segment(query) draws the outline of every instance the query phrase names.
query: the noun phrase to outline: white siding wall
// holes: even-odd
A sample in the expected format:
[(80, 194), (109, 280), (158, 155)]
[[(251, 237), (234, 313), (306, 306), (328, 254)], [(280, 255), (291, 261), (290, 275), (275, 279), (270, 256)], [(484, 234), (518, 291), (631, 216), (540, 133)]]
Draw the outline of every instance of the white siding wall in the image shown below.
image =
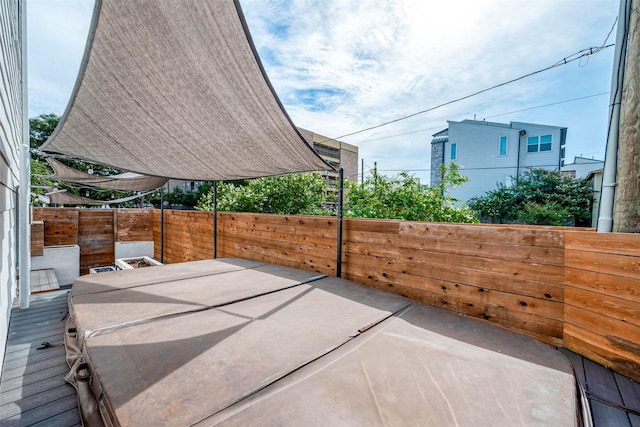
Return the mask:
[[(457, 143), (457, 158), (456, 162), (460, 168), (461, 174), (468, 177), (469, 181), (461, 187), (450, 191), (451, 195), (465, 202), (474, 196), (482, 195), (487, 191), (495, 189), (498, 183), (506, 184), (507, 178), (516, 175), (516, 171), (518, 151), (519, 129), (514, 129), (474, 124), (449, 122), (449, 141), (446, 145), (445, 152), (445, 160), (448, 166), (451, 161), (451, 143)], [(507, 136), (507, 153), (504, 157), (499, 155), (500, 137)]]
[[(445, 151), (445, 162), (448, 166), (451, 162), (451, 144), (457, 144), (457, 157), (455, 161), (460, 167), (461, 174), (468, 177), (469, 181), (459, 188), (451, 190), (450, 194), (464, 202), (475, 196), (480, 196), (488, 191), (496, 189), (498, 183), (508, 184), (511, 177), (515, 177), (518, 173), (518, 163), (520, 175), (529, 168), (543, 168), (558, 171), (561, 135), (561, 128), (553, 126), (537, 125), (513, 122), (510, 127), (497, 126), (486, 122), (470, 122), (449, 122), (449, 140), (446, 144)], [(542, 135), (552, 135), (552, 147), (551, 151), (527, 153), (527, 137)], [(499, 156), (500, 139), (503, 135), (507, 137), (507, 155)], [(520, 132), (525, 130), (526, 134), (521, 136)]]
[[(561, 128), (552, 126), (536, 125), (514, 122), (513, 125), (520, 127), (526, 130), (527, 134), (523, 137), (523, 141), (521, 149), (521, 165), (525, 170), (528, 168), (542, 168), (550, 170), (559, 170), (559, 159), (561, 136)], [(527, 138), (543, 135), (552, 135), (552, 147), (551, 151), (527, 153)]]
[(15, 189), (19, 181), (19, 147), (22, 137), (22, 114), (20, 82), (20, 68), (18, 6), (18, 0), (0, 0), (0, 129), (0, 292), (0, 367), (4, 358), (11, 304), (16, 292), (16, 271), (15, 266), (17, 254), (16, 250), (17, 228), (16, 220), (17, 196)]

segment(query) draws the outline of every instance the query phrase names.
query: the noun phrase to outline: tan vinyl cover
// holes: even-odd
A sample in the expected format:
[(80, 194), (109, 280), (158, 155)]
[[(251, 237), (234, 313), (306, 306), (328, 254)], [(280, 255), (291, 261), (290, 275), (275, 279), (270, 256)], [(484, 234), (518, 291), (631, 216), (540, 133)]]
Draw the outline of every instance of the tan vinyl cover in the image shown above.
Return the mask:
[(86, 160), (148, 175), (182, 179), (227, 180), (318, 170), (331, 169), (304, 140), (290, 120), (268, 81), (254, 48), (238, 2), (231, 0), (183, 0), (179, 1), (97, 0), (85, 56), (72, 98), (55, 132), (43, 146), (43, 150), (64, 153)]
[(67, 378), (77, 388), (86, 425), (102, 425), (359, 426), (512, 426), (576, 426), (576, 391), (570, 364), (557, 350), (536, 340), (440, 309), (429, 307), (399, 296), (344, 280), (285, 267), (232, 259), (199, 262), (85, 276), (76, 280), (70, 295), (69, 343), (71, 371)]
[(138, 191), (142, 192), (156, 189), (164, 185), (168, 180), (167, 178), (157, 177), (138, 174), (129, 172), (110, 176), (103, 176), (86, 173), (67, 166), (60, 162), (51, 158), (47, 158), (48, 163), (54, 171), (54, 175), (48, 177), (48, 178), (101, 188), (123, 191)]

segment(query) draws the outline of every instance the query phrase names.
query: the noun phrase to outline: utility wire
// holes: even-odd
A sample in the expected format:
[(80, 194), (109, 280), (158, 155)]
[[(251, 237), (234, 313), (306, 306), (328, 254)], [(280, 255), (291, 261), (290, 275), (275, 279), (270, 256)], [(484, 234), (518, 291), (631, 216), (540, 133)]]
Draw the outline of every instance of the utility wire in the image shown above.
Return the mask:
[(375, 129), (432, 111), (457, 102), (462, 101), (497, 88), (513, 83), (526, 78), (549, 70), (562, 65), (565, 65), (582, 58), (594, 55), (607, 48), (614, 46), (614, 44), (610, 44), (597, 47), (591, 47), (583, 49), (568, 56), (558, 61), (552, 65), (507, 81), (475, 92), (437, 105), (408, 115), (373, 126), (333, 138), (329, 138), (325, 141), (334, 140), (339, 140), (348, 136), (352, 136), (358, 134)]
[[(516, 166), (507, 166), (485, 167), (464, 167), (460, 166), (458, 170), (462, 172), (472, 170), (488, 170), (511, 169), (516, 169)], [(378, 169), (378, 172), (429, 172), (433, 169), (429, 168), (425, 168), (421, 169)], [(557, 167), (557, 163), (555, 164), (548, 164), (536, 165), (536, 168), (541, 167)]]
[[(505, 112), (493, 115), (485, 116), (484, 119), (502, 116), (514, 113), (536, 109), (567, 103), (590, 98), (609, 94), (609, 92), (603, 92), (595, 94), (555, 102), (526, 108), (522, 109)], [(353, 142), (358, 144), (377, 141), (386, 139), (418, 133), (432, 130), (441, 129), (444, 127), (442, 125), (440, 126), (422, 129), (396, 134), (389, 135), (377, 138)]]
[(551, 106), (557, 105), (584, 99), (600, 96), (609, 94), (609, 92), (601, 92), (603, 93), (594, 94), (562, 101), (536, 106), (518, 110), (511, 111), (503, 113), (487, 116), (483, 118), (491, 118), (510, 114), (525, 111), (546, 107)]

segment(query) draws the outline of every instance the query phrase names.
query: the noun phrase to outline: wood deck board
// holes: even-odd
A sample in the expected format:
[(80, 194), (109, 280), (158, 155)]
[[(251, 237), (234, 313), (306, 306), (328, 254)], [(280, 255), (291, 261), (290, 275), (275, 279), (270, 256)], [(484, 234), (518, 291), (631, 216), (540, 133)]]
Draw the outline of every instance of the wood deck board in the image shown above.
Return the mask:
[(81, 424), (78, 411), (75, 389), (64, 381), (64, 376), (69, 369), (66, 363), (64, 347), (55, 347), (39, 350), (37, 349), (44, 340), (52, 343), (63, 341), (64, 324), (61, 320), (67, 310), (67, 290), (31, 295), (29, 310), (21, 310), (14, 305), (12, 309), (5, 360), (0, 381), (0, 424), (4, 426), (29, 426), (33, 425), (52, 426), (72, 426)]
[[(614, 372), (614, 376), (622, 397), (625, 406), (640, 412), (640, 384), (618, 373)], [(629, 418), (630, 422), (633, 427), (640, 427), (640, 415), (629, 414)]]
[(559, 349), (566, 356), (573, 366), (577, 379), (588, 392), (589, 403), (594, 427), (640, 427), (640, 417), (599, 401), (593, 397), (598, 397), (609, 401), (615, 404), (625, 406), (634, 410), (640, 410), (640, 384), (622, 375), (566, 349)]
[(54, 269), (42, 269), (40, 270), (32, 270), (30, 276), (31, 281), (30, 285), (31, 293), (38, 293), (61, 289), (54, 271)]

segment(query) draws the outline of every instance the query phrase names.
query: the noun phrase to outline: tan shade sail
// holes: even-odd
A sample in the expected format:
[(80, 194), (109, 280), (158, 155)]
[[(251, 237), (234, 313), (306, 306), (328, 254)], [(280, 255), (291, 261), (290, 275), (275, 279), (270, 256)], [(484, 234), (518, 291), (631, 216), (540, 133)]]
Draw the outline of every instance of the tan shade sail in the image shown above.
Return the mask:
[(124, 191), (147, 191), (159, 188), (165, 184), (168, 180), (167, 178), (155, 177), (128, 172), (120, 174), (107, 176), (94, 175), (77, 170), (66, 165), (52, 158), (46, 160), (53, 170), (55, 174), (47, 178), (50, 178), (94, 187)]
[(231, 0), (183, 0), (179, 1), (97, 0), (85, 56), (71, 100), (56, 130), (41, 149), (69, 154), (86, 160), (148, 175), (184, 179), (211, 180), (228, 180), (316, 170), (331, 169), (302, 138), (289, 118), (268, 81), (254, 48), (238, 3)]
[(96, 200), (72, 194), (65, 191), (56, 191), (52, 188), (49, 188), (50, 192), (46, 195), (41, 195), (35, 194), (33, 195), (46, 204), (69, 205), (74, 206), (79, 205), (98, 206), (112, 204), (124, 203), (141, 197), (151, 193), (149, 192), (139, 195), (135, 195), (123, 198), (107, 200)]

